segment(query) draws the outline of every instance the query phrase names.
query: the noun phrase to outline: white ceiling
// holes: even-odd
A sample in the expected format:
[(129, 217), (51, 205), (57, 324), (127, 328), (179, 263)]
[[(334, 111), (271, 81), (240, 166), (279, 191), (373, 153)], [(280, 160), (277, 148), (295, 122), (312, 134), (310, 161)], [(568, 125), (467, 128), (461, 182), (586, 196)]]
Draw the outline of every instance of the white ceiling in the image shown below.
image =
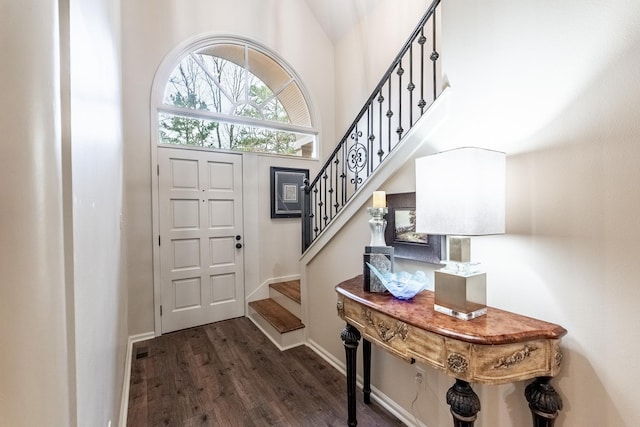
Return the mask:
[(305, 0), (305, 1), (330, 39), (335, 42), (343, 36), (365, 16), (371, 12), (382, 0)]

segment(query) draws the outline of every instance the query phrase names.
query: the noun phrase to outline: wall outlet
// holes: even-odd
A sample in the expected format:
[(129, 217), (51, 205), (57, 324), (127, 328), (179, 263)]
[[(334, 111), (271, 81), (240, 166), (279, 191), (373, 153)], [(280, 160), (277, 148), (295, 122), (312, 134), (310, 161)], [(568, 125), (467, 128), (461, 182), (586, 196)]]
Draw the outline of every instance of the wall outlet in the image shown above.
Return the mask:
[(416, 365), (415, 368), (415, 373), (414, 380), (417, 384), (421, 384), (423, 381), (425, 377), (425, 372), (423, 368)]

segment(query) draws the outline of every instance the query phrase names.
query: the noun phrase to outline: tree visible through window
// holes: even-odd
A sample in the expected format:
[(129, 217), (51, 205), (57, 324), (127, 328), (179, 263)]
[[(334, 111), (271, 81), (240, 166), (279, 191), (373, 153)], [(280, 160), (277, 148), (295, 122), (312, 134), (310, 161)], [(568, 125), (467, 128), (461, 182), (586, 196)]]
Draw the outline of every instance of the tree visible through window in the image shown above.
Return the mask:
[(311, 125), (310, 112), (297, 79), (281, 65), (268, 55), (244, 43), (231, 43), (225, 42), (204, 47), (186, 54), (172, 72), (166, 84), (162, 104), (159, 108), (159, 142), (165, 144), (175, 144), (211, 148), (270, 153), (309, 157), (314, 156), (315, 133)]

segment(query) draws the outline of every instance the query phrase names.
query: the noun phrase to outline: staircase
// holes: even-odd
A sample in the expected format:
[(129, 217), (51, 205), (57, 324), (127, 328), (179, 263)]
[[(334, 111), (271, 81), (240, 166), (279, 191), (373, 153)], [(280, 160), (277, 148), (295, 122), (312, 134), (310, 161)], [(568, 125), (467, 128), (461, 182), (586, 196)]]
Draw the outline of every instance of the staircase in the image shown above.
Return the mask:
[(300, 281), (295, 280), (269, 284), (269, 298), (249, 302), (249, 318), (282, 350), (298, 346), (304, 342), (304, 324), (302, 323)]
[[(441, 0), (434, 0), (340, 141), (312, 181), (306, 180), (301, 190), (302, 206), (301, 216), (303, 264), (313, 257), (323, 246), (356, 212), (369, 196), (361, 191), (365, 187), (376, 189), (395, 171), (407, 162), (442, 121), (447, 109), (446, 87), (442, 85), (438, 64), (439, 52), (437, 17)], [(269, 284), (269, 298), (248, 302), (248, 316), (282, 351), (305, 343), (305, 337), (300, 294), (300, 280)], [(331, 224), (333, 232), (325, 232)]]

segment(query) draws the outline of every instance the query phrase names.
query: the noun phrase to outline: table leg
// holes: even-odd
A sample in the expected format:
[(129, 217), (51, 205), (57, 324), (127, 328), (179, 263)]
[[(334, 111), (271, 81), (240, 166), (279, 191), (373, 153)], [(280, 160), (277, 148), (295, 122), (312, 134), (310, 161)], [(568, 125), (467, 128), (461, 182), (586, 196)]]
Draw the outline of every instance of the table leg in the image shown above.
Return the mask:
[(446, 401), (450, 406), (450, 410), (453, 416), (454, 423), (454, 427), (473, 427), (474, 423), (481, 408), (479, 397), (473, 390), (468, 382), (462, 380), (456, 379), (456, 383), (447, 391)]
[(371, 384), (371, 342), (363, 338), (363, 368), (364, 382), (363, 387), (364, 401), (366, 404), (370, 404)]
[(359, 331), (348, 322), (341, 333), (341, 338), (345, 348), (346, 361), (347, 381), (348, 422), (348, 426), (357, 426), (356, 407), (356, 369), (357, 349), (361, 335)]
[(532, 414), (534, 427), (553, 427), (559, 412), (563, 406), (561, 397), (549, 383), (552, 377), (538, 377), (530, 384), (525, 389), (525, 396), (528, 402)]

